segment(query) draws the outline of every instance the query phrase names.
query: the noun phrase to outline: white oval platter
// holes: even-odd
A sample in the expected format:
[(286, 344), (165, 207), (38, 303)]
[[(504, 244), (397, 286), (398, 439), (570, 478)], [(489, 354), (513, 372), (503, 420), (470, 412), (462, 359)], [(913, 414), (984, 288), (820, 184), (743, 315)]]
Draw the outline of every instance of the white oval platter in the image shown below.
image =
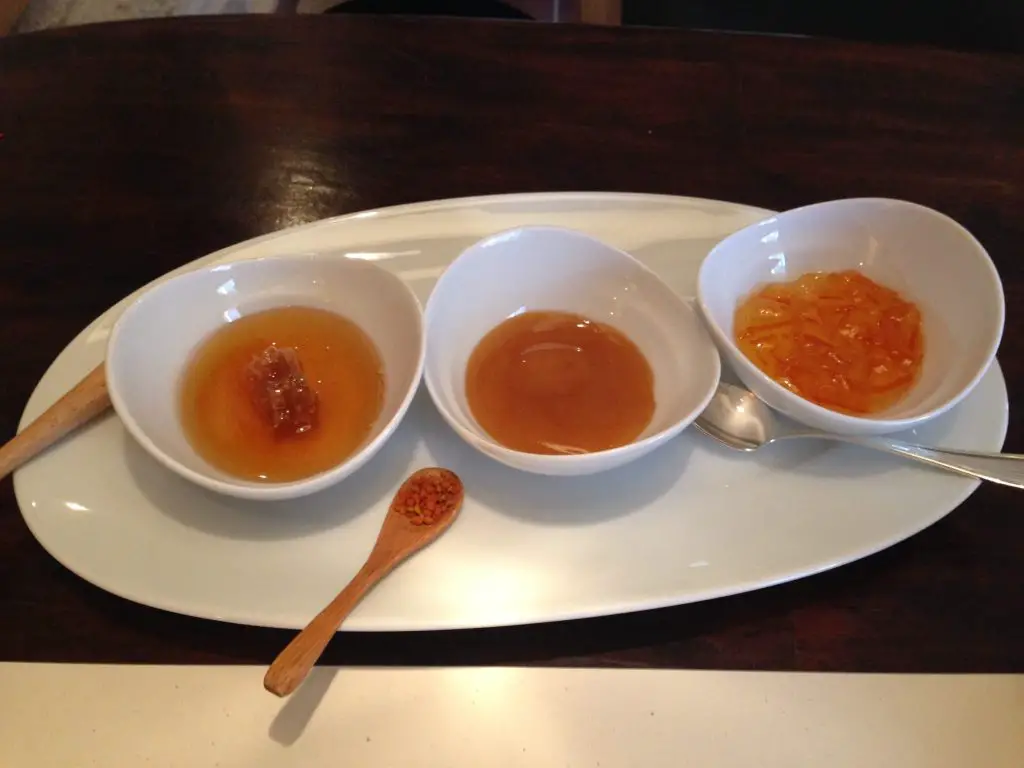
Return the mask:
[[(444, 465), (458, 471), (468, 489), (464, 514), (445, 538), (404, 565), (369, 595), (344, 626), (349, 630), (429, 630), (533, 623), (641, 610), (734, 594), (810, 575), (864, 557), (910, 536), (948, 514), (976, 488), (978, 483), (852, 447), (808, 441), (773, 447), (753, 455), (730, 452), (691, 430), (638, 462), (600, 476), (555, 479), (521, 474), (489, 460), (458, 441), (421, 391), (400, 430), (371, 463), (339, 485), (308, 499), (278, 504), (219, 498), (174, 476), (147, 456), (111, 415), (82, 430), (17, 472), (14, 484), (19, 505), (32, 532), (51, 555), (87, 581), (130, 600), (183, 614), (245, 624), (296, 628), (302, 626), (353, 576), (371, 547), (389, 500), (405, 475), (421, 465)], [(354, 258), (373, 259), (407, 280), (424, 303), (437, 276), (464, 247), (489, 233), (530, 223), (575, 227), (636, 255), (684, 295), (693, 295), (699, 261), (718, 240), (770, 212), (719, 201), (616, 193), (546, 193), (458, 199), (367, 211), (286, 230), (227, 248), (181, 268), (274, 254), (343, 250)], [(995, 364), (968, 399), (943, 418), (905, 436), (911, 441), (966, 449), (999, 450), (1006, 434), (1008, 398), (999, 366)], [(102, 360), (108, 332), (127, 299), (93, 322), (64, 349), (38, 384), (22, 418), (22, 427)]]

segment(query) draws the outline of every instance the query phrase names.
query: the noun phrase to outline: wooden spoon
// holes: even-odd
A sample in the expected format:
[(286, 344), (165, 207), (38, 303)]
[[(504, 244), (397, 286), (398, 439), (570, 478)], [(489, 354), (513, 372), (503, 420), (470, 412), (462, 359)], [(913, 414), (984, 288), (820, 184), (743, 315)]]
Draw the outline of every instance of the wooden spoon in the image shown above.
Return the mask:
[(100, 365), (17, 435), (0, 448), (0, 480), (71, 432), (107, 410), (111, 405), (107, 388), (104, 363)]
[[(449, 470), (440, 468), (429, 468), (416, 471), (402, 484), (390, 506), (375, 544), (364, 565), (351, 581), (285, 648), (272, 663), (264, 679), (264, 688), (280, 697), (290, 695), (304, 680), (341, 624), (368, 591), (405, 559), (434, 541), (449, 528), (461, 509), (464, 496), (463, 485), (457, 475)], [(433, 505), (426, 497), (439, 486), (443, 495), (433, 497)]]

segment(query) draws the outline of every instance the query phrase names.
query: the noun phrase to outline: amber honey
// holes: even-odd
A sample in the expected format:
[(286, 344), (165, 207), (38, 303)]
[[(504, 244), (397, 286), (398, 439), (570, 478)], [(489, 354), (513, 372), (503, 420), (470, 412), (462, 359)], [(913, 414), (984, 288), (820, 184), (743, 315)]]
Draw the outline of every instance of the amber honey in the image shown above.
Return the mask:
[(809, 273), (792, 282), (766, 284), (738, 305), (733, 323), (736, 342), (745, 355), (771, 378), (803, 397), (825, 407), (852, 415), (867, 415), (885, 410), (902, 399), (918, 380), (923, 360), (925, 342), (919, 308), (896, 292), (853, 270), (833, 273)]
[(481, 427), (498, 442), (515, 450), (540, 454), (580, 454), (614, 448), (633, 442), (649, 424), (655, 408), (653, 371), (643, 354), (629, 338), (613, 327), (569, 312), (535, 311), (512, 316), (490, 331), (479, 343), (469, 358), (466, 376), (467, 399), (472, 414)]
[[(184, 433), (193, 447), (207, 462), (228, 474), (242, 479), (271, 482), (293, 481), (322, 472), (343, 461), (360, 447), (378, 418), (382, 408), (384, 383), (381, 359), (374, 343), (360, 327), (340, 315), (317, 308), (293, 306), (270, 310), (242, 317), (224, 326), (197, 348), (184, 374), (180, 389), (180, 412)], [(315, 397), (315, 419), (303, 412), (300, 426), (296, 414), (285, 411), (282, 419), (272, 419), (254, 396), (254, 367), (267, 350), (285, 350), (299, 365), (311, 397)]]

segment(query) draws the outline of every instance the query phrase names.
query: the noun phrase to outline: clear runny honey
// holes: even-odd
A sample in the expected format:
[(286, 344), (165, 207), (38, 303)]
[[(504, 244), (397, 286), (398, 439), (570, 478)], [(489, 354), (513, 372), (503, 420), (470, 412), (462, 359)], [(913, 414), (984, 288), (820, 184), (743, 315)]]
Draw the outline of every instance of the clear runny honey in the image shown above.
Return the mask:
[[(213, 334), (197, 348), (183, 376), (180, 388), (180, 418), (186, 436), (195, 451), (213, 466), (230, 475), (249, 481), (288, 482), (318, 474), (344, 461), (362, 445), (381, 413), (385, 381), (380, 356), (370, 337), (353, 322), (333, 312), (311, 307), (294, 306), (273, 309), (238, 318)], [(268, 404), (265, 391), (268, 383), (259, 376), (283, 375), (286, 380), (289, 372), (302, 374), (282, 383), (268, 382), (270, 390), (288, 396), (280, 403)], [(286, 363), (294, 370), (273, 368)]]
[(625, 334), (610, 326), (573, 313), (554, 311), (531, 311), (510, 317), (486, 334), (471, 354), (467, 367), (466, 386), (468, 404), (477, 423), (494, 439), (510, 449), (539, 454), (578, 454), (616, 448), (634, 441), (649, 424), (655, 408), (653, 371), (642, 352)]

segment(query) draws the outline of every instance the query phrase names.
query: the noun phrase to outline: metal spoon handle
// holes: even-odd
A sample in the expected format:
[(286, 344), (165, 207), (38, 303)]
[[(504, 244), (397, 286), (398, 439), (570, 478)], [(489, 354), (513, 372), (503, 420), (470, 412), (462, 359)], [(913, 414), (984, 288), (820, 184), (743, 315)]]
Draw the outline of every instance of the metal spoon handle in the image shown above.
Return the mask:
[(890, 453), (959, 474), (1024, 490), (1024, 455), (932, 449), (885, 438), (830, 435), (833, 439), (865, 447)]

